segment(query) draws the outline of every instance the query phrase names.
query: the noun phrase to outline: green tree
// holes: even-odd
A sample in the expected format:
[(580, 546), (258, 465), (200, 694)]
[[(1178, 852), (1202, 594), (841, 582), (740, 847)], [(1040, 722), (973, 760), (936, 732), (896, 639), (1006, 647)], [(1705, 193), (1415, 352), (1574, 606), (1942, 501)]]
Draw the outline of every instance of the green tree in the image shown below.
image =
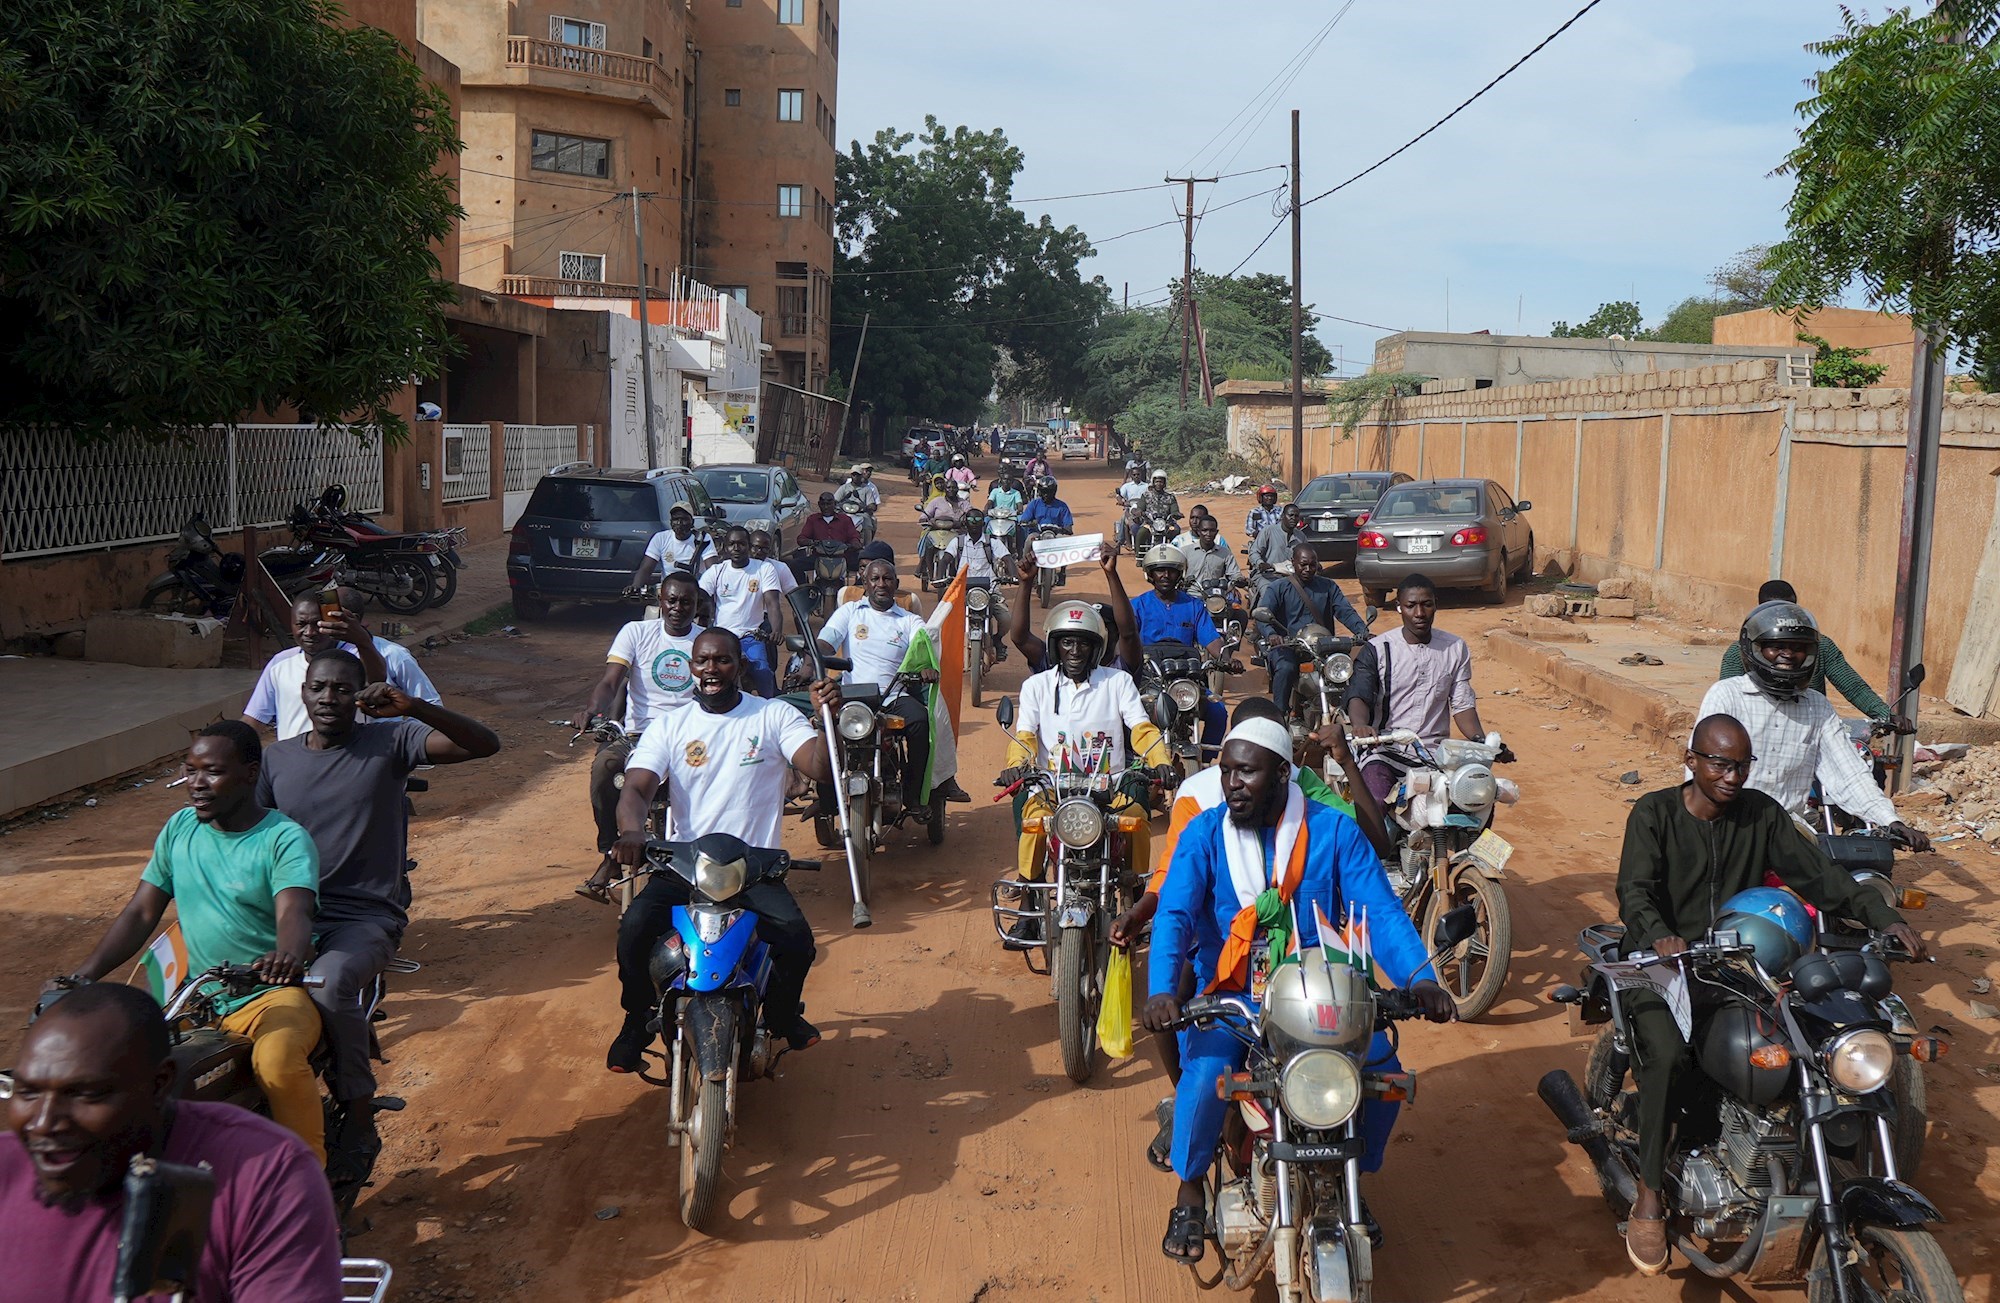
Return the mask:
[(921, 133), (883, 129), (865, 146), (858, 142), (837, 159), (837, 249), (834, 295), (834, 371), (851, 366), (864, 314), (870, 323), (856, 397), (873, 404), (877, 423), (926, 418), (971, 422), (1003, 378), (1010, 394), (1057, 398), (1085, 383), (1080, 359), (1110, 298), (1101, 280), (1083, 278), (1078, 266), (1092, 251), (1083, 232), (1048, 221), (1031, 222), (1011, 203), (1011, 187), (1025, 160), (1002, 132), (945, 127), (929, 116)]
[(5, 428), (57, 423), (85, 439), (158, 438), (288, 405), (314, 420), (368, 420), (399, 438), (404, 428), (387, 405), (413, 375), (436, 376), (448, 343), (442, 309), (453, 294), (432, 251), (460, 213), (437, 161), (459, 147), (445, 95), (428, 84), (396, 39), (376, 28), (346, 26), (329, 0), (43, 0), (0, 7), (0, 423)]
[(1745, 249), (1717, 268), (1710, 276), (1709, 283), (1716, 292), (1716, 300), (1729, 305), (1724, 311), (1740, 311), (1769, 304), (1776, 275), (1772, 245), (1758, 244)]
[(1573, 327), (1565, 321), (1557, 321), (1551, 326), (1550, 336), (1560, 338), (1607, 338), (1615, 334), (1629, 340), (1650, 338), (1643, 328), (1643, 318), (1638, 303), (1630, 301), (1611, 301), (1602, 304), (1587, 319)]
[(1832, 345), (1822, 337), (1801, 332), (1796, 337), (1799, 342), (1814, 346), (1817, 351), (1812, 366), (1812, 384), (1816, 387), (1843, 388), (1860, 388), (1875, 384), (1887, 370), (1886, 365), (1862, 360), (1867, 355), (1864, 349)]
[(1907, 312), (1947, 350), (1975, 348), (2000, 318), (2000, 56), (1993, 43), (2000, 26), (2000, 0), (1951, 0), (1926, 15), (1899, 8), (1872, 24), (1843, 9), (1843, 32), (1808, 48), (1830, 61), (1812, 80), (1812, 96), (1798, 107), (1807, 124), (1778, 172), (1794, 179), (1786, 238), (1773, 250), (1773, 300), (1790, 309), (1813, 309), (1835, 302), (1849, 285), (1860, 282), (1872, 304)]
[(1741, 310), (1738, 305), (1720, 299), (1697, 296), (1692, 296), (1683, 300), (1671, 310), (1649, 337), (1662, 342), (1692, 344), (1713, 344), (1715, 318), (1725, 313)]
[(1351, 434), (1370, 409), (1385, 399), (1414, 395), (1430, 377), (1419, 373), (1397, 372), (1371, 372), (1325, 388), (1330, 417), (1339, 422), (1344, 432)]

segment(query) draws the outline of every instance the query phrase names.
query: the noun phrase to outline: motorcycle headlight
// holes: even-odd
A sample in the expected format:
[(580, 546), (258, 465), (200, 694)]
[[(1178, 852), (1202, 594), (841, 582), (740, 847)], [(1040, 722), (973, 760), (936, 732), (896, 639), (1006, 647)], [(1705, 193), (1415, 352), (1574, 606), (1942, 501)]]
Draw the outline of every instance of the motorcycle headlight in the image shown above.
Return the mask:
[(836, 720), (836, 728), (842, 738), (851, 742), (857, 742), (866, 738), (873, 732), (875, 725), (875, 713), (863, 702), (847, 702), (841, 707)]
[(982, 588), (968, 588), (966, 596), (967, 610), (974, 612), (984, 612), (988, 607), (990, 598), (988, 591)]
[(1281, 1071), (1278, 1084), (1280, 1100), (1287, 1113), (1305, 1127), (1315, 1130), (1329, 1130), (1343, 1124), (1357, 1109), (1361, 1096), (1361, 1077), (1358, 1069), (1349, 1057), (1333, 1050), (1309, 1049), (1293, 1057)]
[(1220, 595), (1211, 595), (1205, 599), (1205, 608), (1211, 616), (1219, 616), (1226, 610), (1226, 603)]
[[(717, 861), (705, 855), (697, 855), (693, 885), (699, 893), (711, 900), (719, 902), (735, 896), (743, 890), (747, 879), (747, 865), (743, 860)], [(704, 940), (714, 939), (704, 936)]]
[(1482, 765), (1468, 765), (1457, 770), (1450, 779), (1448, 793), (1452, 804), (1464, 810), (1479, 810), (1491, 806), (1497, 797), (1497, 784), (1491, 770)]
[(1353, 663), (1351, 657), (1343, 653), (1335, 653), (1319, 661), (1319, 671), (1327, 681), (1335, 683), (1345, 683), (1352, 679)]
[(1182, 679), (1174, 682), (1167, 687), (1167, 694), (1177, 708), (1185, 712), (1192, 712), (1200, 705), (1202, 694), (1199, 685), (1190, 680)]
[(1096, 844), (1103, 834), (1104, 823), (1102, 814), (1090, 799), (1071, 799), (1057, 806), (1052, 823), (1054, 834), (1066, 848), (1086, 849)]
[(1889, 1079), (1894, 1066), (1895, 1050), (1890, 1038), (1880, 1030), (1860, 1029), (1838, 1036), (1825, 1048), (1823, 1055), (1828, 1074), (1841, 1089), (1856, 1094), (1866, 1094), (1881, 1088)]

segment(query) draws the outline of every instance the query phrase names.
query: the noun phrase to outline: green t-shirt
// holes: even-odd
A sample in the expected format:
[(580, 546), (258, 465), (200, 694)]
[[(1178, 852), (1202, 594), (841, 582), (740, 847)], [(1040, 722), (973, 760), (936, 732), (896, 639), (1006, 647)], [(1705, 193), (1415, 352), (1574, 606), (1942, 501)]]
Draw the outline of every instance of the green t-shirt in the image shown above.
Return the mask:
[(1352, 803), (1337, 790), (1326, 783), (1317, 772), (1310, 768), (1301, 766), (1295, 770), (1296, 783), (1308, 799), (1355, 818), (1356, 810)]
[[(174, 898), (192, 975), (220, 964), (248, 964), (277, 946), (276, 895), (283, 889), (301, 887), (318, 894), (319, 856), (313, 840), (302, 826), (272, 810), (254, 827), (242, 833), (228, 833), (201, 822), (190, 807), (173, 814), (161, 830), (142, 879)], [(223, 1000), (219, 1007), (227, 1014), (261, 993), (261, 989), (243, 997)]]

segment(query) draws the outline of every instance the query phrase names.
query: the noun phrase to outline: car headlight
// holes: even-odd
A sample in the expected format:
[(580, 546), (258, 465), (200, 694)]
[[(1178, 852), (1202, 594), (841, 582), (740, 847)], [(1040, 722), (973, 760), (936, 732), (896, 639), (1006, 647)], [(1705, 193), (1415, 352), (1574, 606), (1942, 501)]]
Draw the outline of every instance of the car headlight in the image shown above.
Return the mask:
[(1052, 825), (1055, 836), (1066, 848), (1086, 849), (1096, 844), (1103, 834), (1104, 822), (1102, 814), (1091, 800), (1078, 798), (1066, 801), (1056, 808)]
[(837, 717), (836, 726), (841, 737), (848, 741), (859, 741), (866, 738), (873, 732), (875, 725), (875, 714), (866, 704), (857, 701), (845, 703), (841, 708)]
[(1345, 683), (1352, 679), (1353, 663), (1351, 657), (1343, 653), (1335, 653), (1320, 660), (1318, 664), (1320, 672), (1327, 681), (1335, 683)]
[(1346, 1122), (1359, 1105), (1361, 1094), (1361, 1077), (1358, 1069), (1349, 1057), (1333, 1050), (1311, 1049), (1297, 1054), (1282, 1068), (1278, 1083), (1280, 1100), (1287, 1113), (1305, 1127), (1315, 1130), (1330, 1130)]
[(1170, 684), (1167, 689), (1168, 696), (1181, 711), (1191, 712), (1197, 708), (1201, 701), (1202, 694), (1199, 685), (1189, 679), (1180, 679)]
[(1482, 765), (1461, 766), (1450, 778), (1448, 793), (1453, 804), (1463, 810), (1480, 810), (1491, 806), (1497, 797), (1497, 784), (1491, 770)]
[(1824, 1050), (1824, 1060), (1829, 1075), (1840, 1088), (1851, 1093), (1866, 1094), (1881, 1088), (1889, 1079), (1894, 1066), (1895, 1050), (1890, 1038), (1879, 1030), (1863, 1029), (1849, 1032), (1835, 1038)]

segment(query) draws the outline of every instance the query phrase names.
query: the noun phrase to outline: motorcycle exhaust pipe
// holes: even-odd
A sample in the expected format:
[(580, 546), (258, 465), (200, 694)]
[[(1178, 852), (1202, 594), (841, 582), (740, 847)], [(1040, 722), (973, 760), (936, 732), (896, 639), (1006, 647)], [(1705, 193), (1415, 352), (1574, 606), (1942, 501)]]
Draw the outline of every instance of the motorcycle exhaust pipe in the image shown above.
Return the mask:
[(1555, 1069), (1544, 1075), (1538, 1084), (1537, 1094), (1566, 1129), (1568, 1140), (1582, 1148), (1602, 1177), (1612, 1186), (1627, 1205), (1635, 1201), (1638, 1192), (1636, 1179), (1628, 1166), (1616, 1158), (1600, 1124), (1585, 1101), (1577, 1084), (1567, 1070)]

